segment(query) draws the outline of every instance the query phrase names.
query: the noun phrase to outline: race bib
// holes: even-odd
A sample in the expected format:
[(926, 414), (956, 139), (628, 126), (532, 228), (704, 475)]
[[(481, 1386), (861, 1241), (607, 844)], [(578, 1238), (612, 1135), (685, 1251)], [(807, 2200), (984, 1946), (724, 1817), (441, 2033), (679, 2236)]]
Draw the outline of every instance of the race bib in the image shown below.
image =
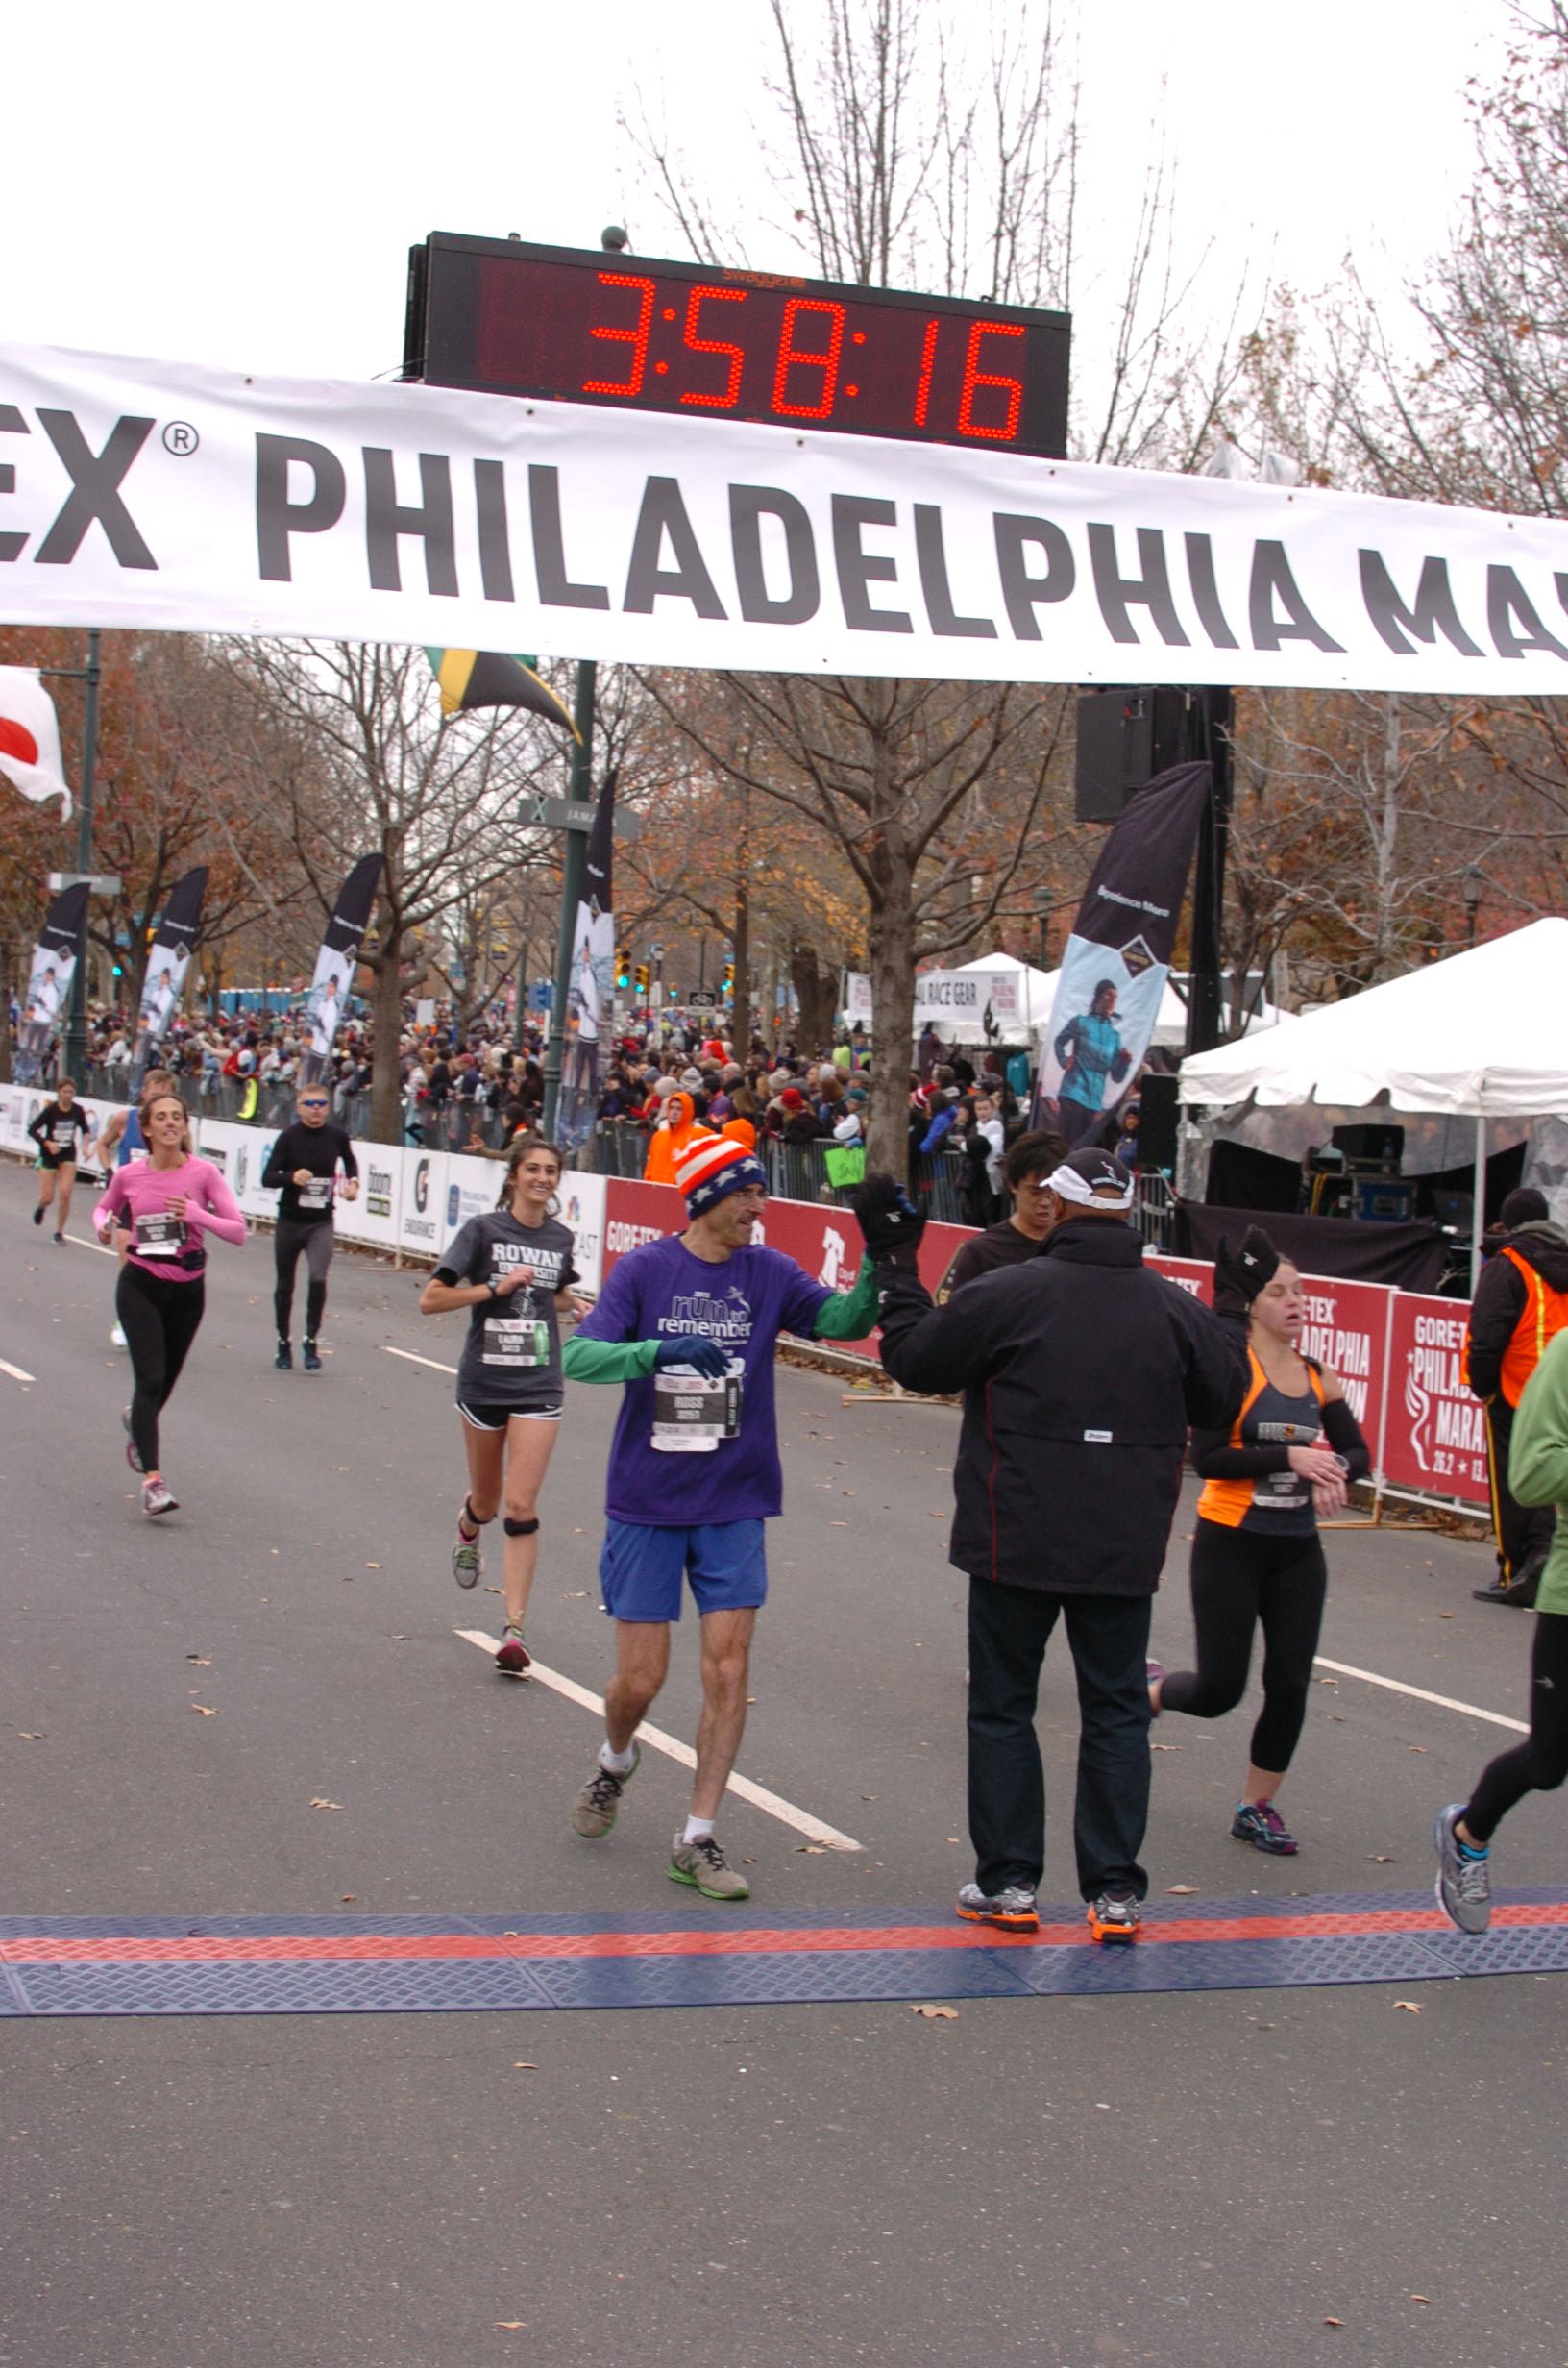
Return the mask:
[(298, 1202), (302, 1209), (324, 1210), (332, 1203), (332, 1177), (312, 1177), (305, 1186), (298, 1188)]
[(743, 1369), (738, 1364), (730, 1373), (715, 1381), (676, 1369), (662, 1369), (654, 1375), (654, 1416), (650, 1438), (651, 1447), (662, 1452), (714, 1452), (722, 1442), (734, 1439), (739, 1433), (743, 1397)]
[(548, 1364), (550, 1353), (549, 1326), (535, 1318), (490, 1316), (484, 1321), (481, 1360), (485, 1365), (503, 1367), (515, 1369), (535, 1368)]
[(52, 1138), (53, 1147), (57, 1153), (74, 1153), (76, 1129), (72, 1123), (57, 1123), (53, 1129)]
[(1306, 1508), (1311, 1502), (1310, 1484), (1293, 1470), (1260, 1476), (1254, 1483), (1253, 1501), (1255, 1509), (1269, 1511), (1294, 1511)]
[(169, 1211), (162, 1211), (137, 1215), (135, 1221), (135, 1251), (143, 1258), (176, 1258), (184, 1245), (185, 1230), (182, 1220)]

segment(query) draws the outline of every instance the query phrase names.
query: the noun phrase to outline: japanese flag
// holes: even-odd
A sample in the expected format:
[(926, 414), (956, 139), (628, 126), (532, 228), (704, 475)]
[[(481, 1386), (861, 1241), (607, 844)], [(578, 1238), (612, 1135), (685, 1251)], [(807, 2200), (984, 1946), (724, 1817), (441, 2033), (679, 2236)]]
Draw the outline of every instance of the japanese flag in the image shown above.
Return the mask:
[(0, 772), (28, 799), (38, 802), (57, 794), (63, 801), (61, 820), (68, 819), (73, 804), (64, 777), (56, 709), (35, 668), (0, 667)]

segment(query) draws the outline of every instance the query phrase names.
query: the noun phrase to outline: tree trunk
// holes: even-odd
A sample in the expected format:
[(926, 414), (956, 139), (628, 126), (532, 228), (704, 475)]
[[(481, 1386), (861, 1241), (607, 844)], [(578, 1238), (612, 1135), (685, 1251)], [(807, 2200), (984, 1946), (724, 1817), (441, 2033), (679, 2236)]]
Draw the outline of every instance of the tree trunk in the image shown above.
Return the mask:
[(913, 881), (911, 868), (900, 851), (884, 846), (877, 882), (870, 900), (870, 957), (872, 991), (874, 1043), (869, 1103), (868, 1148), (870, 1166), (907, 1182), (909, 1171), (909, 1073), (913, 1060), (914, 956)]
[(792, 949), (790, 967), (792, 980), (799, 1006), (798, 1038), (800, 1048), (809, 1055), (827, 1044), (831, 1035), (835, 996), (835, 974), (822, 973), (814, 946), (798, 944)]
[(11, 1083), (13, 1077), (12, 1038), (9, 1021), (9, 1005), (12, 980), (12, 946), (9, 935), (0, 938), (0, 995), (5, 1003), (4, 1024), (0, 1024), (0, 1082)]
[(391, 913), (384, 911), (372, 1000), (373, 1039), (373, 1071), (370, 1131), (372, 1140), (395, 1145), (403, 1140), (399, 1051), (402, 1030), (401, 960), (401, 925)]
[(751, 1016), (749, 986), (749, 906), (748, 884), (743, 876), (736, 885), (734, 925), (732, 934), (733, 992), (730, 1019), (730, 1034), (737, 1060), (745, 1065), (750, 1041)]

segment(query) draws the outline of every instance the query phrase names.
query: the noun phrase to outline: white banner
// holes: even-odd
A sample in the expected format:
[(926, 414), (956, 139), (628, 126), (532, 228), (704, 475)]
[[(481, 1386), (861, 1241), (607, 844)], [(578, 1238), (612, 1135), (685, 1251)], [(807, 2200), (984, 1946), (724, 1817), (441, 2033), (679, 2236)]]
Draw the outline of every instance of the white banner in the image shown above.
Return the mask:
[(443, 1225), (449, 1154), (408, 1148), (403, 1162), (403, 1180), (397, 1244), (404, 1252), (434, 1258), (450, 1237)]
[(411, 385), (259, 380), (213, 368), (0, 348), (0, 613), (7, 621), (548, 650), (645, 664), (1031, 681), (1223, 683), (1501, 694), (1568, 690), (1568, 525), (1317, 490), (1257, 486), (767, 426), (551, 404)]
[(1017, 1032), (1020, 1022), (1018, 972), (1006, 970), (983, 971), (971, 970), (949, 971), (936, 970), (916, 974), (914, 1016), (917, 1032), (929, 1022), (941, 1034), (943, 1023), (958, 1020), (982, 1024), (989, 1010), (997, 1037)]

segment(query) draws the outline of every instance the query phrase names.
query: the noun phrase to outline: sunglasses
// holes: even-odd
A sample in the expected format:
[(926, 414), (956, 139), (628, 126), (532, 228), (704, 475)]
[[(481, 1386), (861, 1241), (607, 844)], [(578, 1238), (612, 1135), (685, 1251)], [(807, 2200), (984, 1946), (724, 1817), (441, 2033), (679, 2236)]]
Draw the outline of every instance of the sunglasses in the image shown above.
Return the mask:
[(328, 1107), (327, 1098), (323, 1097), (308, 1097), (300, 1098), (298, 1106), (302, 1108), (324, 1108)]

